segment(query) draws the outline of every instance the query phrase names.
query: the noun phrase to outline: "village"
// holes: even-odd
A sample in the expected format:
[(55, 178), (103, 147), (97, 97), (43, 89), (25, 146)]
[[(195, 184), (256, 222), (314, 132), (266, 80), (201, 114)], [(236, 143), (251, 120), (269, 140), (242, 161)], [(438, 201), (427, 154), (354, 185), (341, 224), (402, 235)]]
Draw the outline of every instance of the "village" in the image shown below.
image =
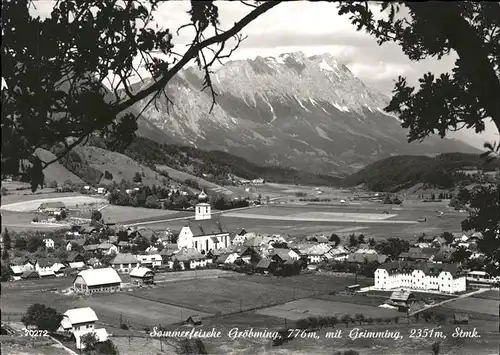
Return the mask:
[[(10, 260), (10, 279), (13, 283), (56, 278), (61, 280), (56, 291), (71, 297), (78, 295), (90, 296), (97, 294), (128, 292), (134, 289), (150, 288), (153, 293), (161, 289), (154, 288), (164, 280), (166, 274), (205, 270), (205, 277), (218, 272), (228, 272), (265, 277), (289, 277), (303, 273), (350, 275), (355, 277), (347, 279), (345, 290), (349, 293), (388, 291), (393, 293), (379, 306), (409, 314), (429, 305), (416, 302), (414, 292), (432, 295), (462, 295), (477, 289), (485, 290), (500, 285), (500, 278), (483, 270), (480, 260), (483, 256), (475, 246), (482, 237), (481, 233), (446, 233), (432, 237), (422, 236), (411, 242), (390, 238), (385, 241), (366, 240), (362, 234), (341, 238), (336, 235), (310, 235), (301, 240), (284, 235), (264, 235), (245, 230), (229, 231), (224, 224), (224, 219), (213, 217), (206, 193), (202, 192), (198, 197), (194, 218), (187, 221), (178, 233), (170, 230), (157, 230), (141, 227), (116, 228), (115, 226), (95, 223), (85, 225), (77, 224), (65, 231), (50, 233), (51, 237), (23, 237), (22, 232), (11, 238), (15, 255), (20, 255), (24, 249), (35, 251), (29, 258), (18, 256)], [(59, 331), (73, 336), (77, 350), (86, 347), (81, 341), (85, 334), (94, 333), (97, 342), (106, 342), (110, 336), (105, 328), (94, 328), (99, 315), (90, 307), (66, 309)], [(45, 204), (38, 209), (49, 215), (59, 215), (65, 206), (57, 202)], [(183, 322), (195, 325), (201, 324), (203, 316), (192, 312)], [(358, 278), (364, 280), (363, 285), (357, 282)], [(462, 317), (458, 312), (455, 317)]]

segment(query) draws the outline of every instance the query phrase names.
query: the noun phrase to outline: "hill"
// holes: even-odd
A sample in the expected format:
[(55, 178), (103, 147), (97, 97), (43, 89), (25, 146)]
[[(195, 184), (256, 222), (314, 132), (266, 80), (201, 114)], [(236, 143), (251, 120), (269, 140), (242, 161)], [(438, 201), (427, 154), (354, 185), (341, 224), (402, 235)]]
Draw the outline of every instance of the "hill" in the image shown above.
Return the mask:
[(477, 170), (492, 171), (500, 167), (500, 158), (488, 164), (478, 155), (474, 154), (452, 153), (438, 155), (434, 158), (423, 156), (395, 156), (377, 161), (369, 165), (357, 172), (344, 178), (343, 185), (347, 187), (356, 186), (362, 184), (367, 188), (374, 191), (381, 191), (394, 192), (411, 187), (417, 184), (422, 183), (427, 186), (447, 189), (453, 188), (457, 183), (472, 183), (477, 182), (478, 177), (473, 174), (469, 174), (468, 171), (476, 172)]
[[(170, 81), (165, 91), (173, 104), (163, 96), (154, 104), (144, 108), (150, 97), (146, 98), (135, 106), (145, 119), (157, 127), (175, 143), (209, 151), (220, 151), (241, 157), (257, 165), (286, 167), (318, 174), (341, 176), (352, 173), (372, 162), (397, 154), (433, 155), (449, 152), (481, 153), (462, 141), (429, 137), (422, 142), (407, 143), (407, 130), (402, 128), (399, 119), (382, 111), (390, 99), (376, 90), (367, 86), (346, 67), (329, 54), (310, 56), (297, 52), (271, 57), (229, 61), (213, 71), (212, 81), (217, 97), (217, 104), (209, 114), (212, 98), (203, 90), (203, 73), (193, 66), (183, 70)], [(147, 80), (134, 84), (134, 91), (150, 84)]]
[[(74, 174), (59, 162), (55, 162), (47, 167), (44, 171), (45, 180), (45, 184), (47, 185), (54, 181), (58, 183), (62, 183), (68, 180), (74, 183), (79, 184), (84, 182), (81, 178)], [(55, 159), (55, 155), (49, 151), (44, 149), (38, 148), (35, 153), (41, 160), (46, 162)]]
[[(225, 152), (217, 151), (205, 151), (193, 147), (170, 144), (160, 144), (144, 137), (136, 137), (129, 146), (117, 151), (154, 170), (157, 165), (165, 166), (212, 182), (221, 185), (230, 183), (229, 174), (248, 179), (262, 178), (266, 180), (278, 183), (294, 183), (306, 185), (334, 185), (339, 184), (340, 178), (332, 176), (316, 174), (284, 167), (262, 166), (252, 163), (244, 159)], [(113, 149), (103, 141), (94, 136), (88, 143), (102, 148)]]

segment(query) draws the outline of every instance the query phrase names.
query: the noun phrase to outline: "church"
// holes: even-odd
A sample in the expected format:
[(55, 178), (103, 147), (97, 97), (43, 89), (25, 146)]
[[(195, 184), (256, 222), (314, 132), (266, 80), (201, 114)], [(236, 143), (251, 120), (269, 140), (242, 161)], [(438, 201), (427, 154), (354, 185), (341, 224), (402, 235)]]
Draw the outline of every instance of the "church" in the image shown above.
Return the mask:
[(202, 191), (198, 198), (199, 203), (195, 206), (195, 219), (189, 221), (187, 225), (182, 228), (179, 235), (177, 244), (179, 249), (186, 247), (187, 248), (193, 248), (201, 252), (205, 252), (206, 253), (211, 250), (219, 249), (228, 247), (231, 243), (229, 233), (224, 225), (220, 221), (219, 219), (212, 219), (211, 214), (211, 206), (207, 202), (209, 197)]

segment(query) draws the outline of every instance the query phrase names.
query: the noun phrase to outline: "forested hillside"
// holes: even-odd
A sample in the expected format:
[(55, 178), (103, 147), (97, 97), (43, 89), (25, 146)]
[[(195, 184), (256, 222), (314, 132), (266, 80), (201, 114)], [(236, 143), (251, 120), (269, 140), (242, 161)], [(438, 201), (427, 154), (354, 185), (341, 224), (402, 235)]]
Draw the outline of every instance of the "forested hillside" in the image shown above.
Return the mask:
[(395, 156), (377, 161), (371, 164), (354, 174), (350, 175), (343, 180), (343, 185), (348, 187), (355, 186), (362, 184), (367, 188), (371, 190), (393, 192), (410, 187), (418, 183), (423, 183), (431, 187), (448, 188), (452, 188), (457, 184), (461, 182), (466, 183), (474, 183), (481, 179), (488, 179), (473, 171), (474, 169), (490, 172), (500, 167), (500, 158), (487, 164), (483, 158), (475, 154), (451, 153), (445, 153), (434, 158), (423, 156)]
[[(157, 143), (145, 137), (135, 137), (131, 144), (125, 148), (115, 148), (100, 138), (93, 136), (86, 145), (92, 146), (123, 154), (129, 157), (139, 164), (154, 170), (156, 165), (166, 165), (174, 169), (196, 176), (200, 177), (220, 185), (229, 184), (228, 175), (234, 175), (245, 179), (263, 178), (267, 181), (281, 183), (291, 183), (317, 185), (339, 185), (341, 179), (333, 176), (319, 175), (287, 168), (259, 166), (249, 162), (242, 158), (223, 152), (215, 151), (209, 152), (190, 147)], [(88, 183), (97, 184), (101, 179), (104, 166), (97, 169), (79, 155), (77, 148), (62, 159), (61, 163), (67, 168)]]

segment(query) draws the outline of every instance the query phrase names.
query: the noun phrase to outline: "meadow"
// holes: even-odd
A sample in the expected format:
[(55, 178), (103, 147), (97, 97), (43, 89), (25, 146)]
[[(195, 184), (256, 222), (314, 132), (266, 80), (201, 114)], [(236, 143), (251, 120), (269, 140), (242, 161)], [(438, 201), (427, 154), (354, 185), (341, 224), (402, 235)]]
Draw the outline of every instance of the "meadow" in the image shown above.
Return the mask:
[(366, 317), (374, 317), (388, 318), (401, 315), (397, 311), (389, 309), (364, 305), (339, 302), (310, 298), (306, 298), (259, 310), (256, 313), (275, 317), (284, 318), (295, 321), (301, 319), (309, 317), (326, 316), (335, 316), (339, 317), (346, 314), (352, 316), (358, 313), (362, 314)]
[(500, 300), (490, 299), (479, 299), (470, 297), (472, 298), (468, 298), (458, 299), (452, 302), (443, 305), (443, 307), (452, 309), (457, 311), (464, 312), (468, 312), (468, 311), (492, 315), (498, 315), (499, 313)]

